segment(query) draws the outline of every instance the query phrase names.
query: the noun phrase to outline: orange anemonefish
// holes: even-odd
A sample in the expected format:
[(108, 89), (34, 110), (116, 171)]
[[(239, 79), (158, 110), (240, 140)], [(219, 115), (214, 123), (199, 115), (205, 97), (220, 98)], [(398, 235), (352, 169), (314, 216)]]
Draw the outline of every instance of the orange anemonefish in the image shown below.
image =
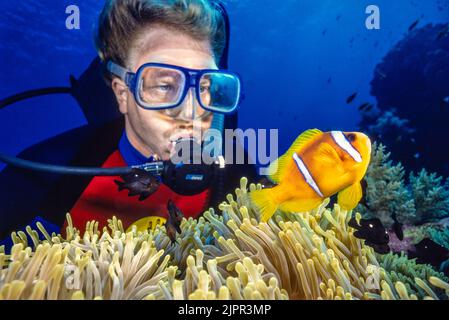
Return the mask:
[(339, 131), (323, 132), (317, 129), (310, 129), (301, 134), (286, 153), (271, 164), (269, 168), (269, 178), (278, 185), (272, 188), (255, 191), (250, 194), (251, 200), (261, 211), (261, 220), (265, 222), (271, 218), (278, 208), (284, 211), (293, 212), (303, 212), (311, 210), (320, 205), (324, 199), (338, 193), (338, 203), (344, 210), (351, 210), (356, 207), (362, 196), (362, 188), (360, 182), (363, 178), (369, 165), (371, 153), (371, 141), (365, 134), (357, 132), (345, 132)]

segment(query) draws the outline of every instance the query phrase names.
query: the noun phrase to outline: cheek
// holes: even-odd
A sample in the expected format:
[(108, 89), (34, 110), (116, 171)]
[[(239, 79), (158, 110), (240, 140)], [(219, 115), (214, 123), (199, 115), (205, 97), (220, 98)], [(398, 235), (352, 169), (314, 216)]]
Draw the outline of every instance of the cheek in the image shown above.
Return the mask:
[(157, 111), (152, 111), (139, 108), (136, 115), (138, 119), (139, 125), (141, 128), (147, 135), (159, 138), (166, 136), (173, 126), (171, 122), (161, 118)]
[(210, 118), (204, 120), (202, 124), (203, 130), (207, 130), (210, 129), (212, 122), (212, 117), (208, 117)]
[(213, 120), (213, 116), (208, 116), (208, 117), (202, 120), (201, 125), (203, 131), (205, 131), (211, 128), (212, 120)]

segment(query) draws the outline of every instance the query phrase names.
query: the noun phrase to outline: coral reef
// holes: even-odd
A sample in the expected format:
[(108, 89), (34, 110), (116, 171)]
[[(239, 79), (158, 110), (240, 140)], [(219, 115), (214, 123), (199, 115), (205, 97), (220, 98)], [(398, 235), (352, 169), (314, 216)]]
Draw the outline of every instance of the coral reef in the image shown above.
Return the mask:
[(405, 225), (414, 225), (437, 220), (449, 216), (449, 179), (444, 182), (443, 178), (434, 173), (428, 173), (424, 168), (417, 174), (411, 172), (408, 177), (408, 182), (405, 178), (406, 175), (405, 170), (401, 163), (394, 163), (390, 158), (391, 154), (386, 152), (385, 145), (374, 143), (372, 151), (372, 159), (367, 171), (365, 178), (367, 185), (365, 193), (365, 203), (360, 204), (357, 208), (364, 217), (371, 217), (379, 218), (386, 227), (391, 227), (396, 217), (399, 222)]
[(405, 172), (404, 168), (400, 163), (394, 164), (390, 157), (391, 153), (386, 153), (386, 148), (381, 144), (373, 143), (371, 161), (364, 179), (367, 184), (365, 192), (365, 204), (359, 204), (357, 210), (361, 212), (364, 217), (375, 218), (379, 218), (385, 227), (389, 227), (394, 223), (393, 216), (409, 217), (414, 216), (416, 211), (414, 201), (404, 182)]
[(449, 249), (449, 228), (445, 228), (444, 230), (440, 230), (435, 228), (429, 228), (427, 231), (431, 239), (440, 245)]
[[(278, 211), (268, 223), (260, 223), (258, 210), (250, 203), (248, 194), (262, 186), (252, 184), (248, 187), (244, 177), (234, 196), (230, 195), (219, 207), (221, 215), (210, 209), (199, 219), (183, 220), (176, 244), (172, 245), (163, 227), (141, 232), (134, 229), (126, 234), (119, 220), (110, 219), (109, 227), (100, 231), (96, 222), (89, 222), (83, 235), (71, 225), (69, 215), (66, 239), (56, 234), (49, 235), (39, 224), (39, 230), (47, 240), (38, 241), (38, 231), (26, 229), (31, 239), (29, 244), (25, 234), (12, 234), (15, 244), (10, 255), (0, 251), (0, 298), (5, 299), (337, 299), (448, 299), (449, 285), (446, 278), (427, 267), (415, 265), (405, 257), (392, 256), (388, 259), (377, 256), (373, 250), (353, 235), (354, 230), (347, 225), (353, 213), (342, 210), (336, 205), (330, 210), (328, 198), (318, 209), (299, 214)], [(404, 264), (412, 268), (404, 270)]]
[(412, 196), (414, 200), (416, 212), (414, 216), (403, 219), (407, 219), (409, 223), (421, 223), (440, 219), (449, 216), (449, 179), (444, 183), (442, 176), (438, 176), (434, 173), (429, 174), (424, 168), (416, 175), (411, 171), (409, 178)]
[[(383, 122), (387, 127), (381, 128), (381, 132), (390, 130), (390, 134), (381, 140), (392, 152), (395, 161), (400, 161), (410, 170), (417, 171), (424, 167), (445, 176), (449, 176), (449, 164), (447, 152), (438, 152), (441, 147), (449, 145), (449, 128), (446, 124), (449, 118), (449, 104), (447, 99), (449, 92), (449, 38), (445, 32), (449, 25), (445, 24), (427, 24), (421, 28), (417, 28), (406, 34), (402, 40), (395, 44), (376, 67), (371, 84), (371, 95), (377, 99), (377, 108), (381, 115), (394, 109), (395, 116), (399, 119), (407, 121), (407, 126), (412, 127), (415, 131), (412, 139), (405, 139), (408, 132), (404, 130), (404, 126), (392, 126), (390, 122)], [(361, 127), (364, 132), (371, 126), (378, 124), (377, 118), (363, 112)], [(400, 136), (405, 137), (400, 141), (396, 141)]]
[(361, 121), (359, 124), (360, 128), (363, 128), (362, 131), (369, 135), (372, 140), (377, 141), (387, 141), (391, 144), (402, 144), (406, 141), (412, 142), (415, 129), (411, 128), (407, 119), (403, 119), (397, 116), (397, 110), (393, 109), (382, 111), (378, 108), (374, 108), (369, 112), (362, 113)]

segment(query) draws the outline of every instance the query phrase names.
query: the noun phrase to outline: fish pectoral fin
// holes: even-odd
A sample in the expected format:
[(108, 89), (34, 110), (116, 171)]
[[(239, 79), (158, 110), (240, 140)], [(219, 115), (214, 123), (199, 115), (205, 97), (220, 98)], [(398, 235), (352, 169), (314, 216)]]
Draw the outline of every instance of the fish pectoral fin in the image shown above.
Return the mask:
[(321, 143), (317, 150), (316, 154), (314, 156), (314, 160), (322, 164), (332, 165), (333, 167), (338, 169), (341, 168), (341, 164), (342, 162), (336, 151), (330, 144), (326, 143)]
[(306, 212), (316, 208), (317, 207), (322, 203), (323, 199), (319, 198), (313, 198), (309, 199), (298, 199), (287, 201), (283, 203), (279, 206), (282, 211), (291, 212)]
[(352, 185), (344, 189), (338, 193), (338, 197), (337, 201), (341, 208), (348, 211), (353, 209), (357, 206), (361, 199), (363, 194), (362, 189), (360, 182), (357, 182)]
[(284, 175), (285, 175), (287, 166), (289, 162), (292, 158), (294, 153), (300, 151), (303, 146), (318, 135), (323, 133), (318, 129), (309, 129), (302, 133), (293, 143), (286, 153), (270, 164), (269, 169), (269, 177), (272, 182), (278, 183), (282, 180)]

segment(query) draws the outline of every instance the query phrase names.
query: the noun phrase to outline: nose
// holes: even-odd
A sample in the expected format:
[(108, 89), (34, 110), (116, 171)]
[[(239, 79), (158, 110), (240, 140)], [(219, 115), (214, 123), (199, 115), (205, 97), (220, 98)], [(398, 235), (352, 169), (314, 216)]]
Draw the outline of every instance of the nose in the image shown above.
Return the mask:
[(195, 88), (191, 87), (193, 88), (190, 88), (184, 100), (180, 106), (181, 108), (180, 118), (184, 120), (194, 120), (196, 116), (197, 104), (196, 98), (195, 95)]

